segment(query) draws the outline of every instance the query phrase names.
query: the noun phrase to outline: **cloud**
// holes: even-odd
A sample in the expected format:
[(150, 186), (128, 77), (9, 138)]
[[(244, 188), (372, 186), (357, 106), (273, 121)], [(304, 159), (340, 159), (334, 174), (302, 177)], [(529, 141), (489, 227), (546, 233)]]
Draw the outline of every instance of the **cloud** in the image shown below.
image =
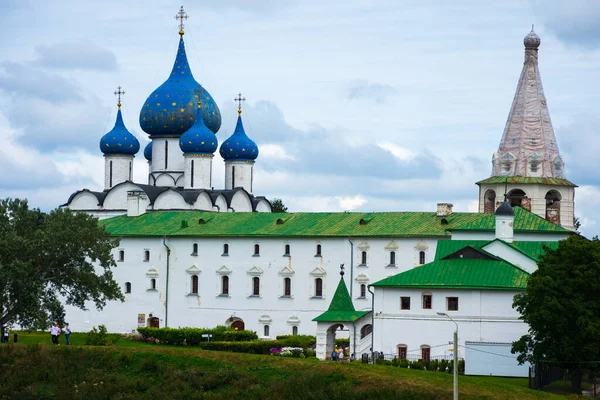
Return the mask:
[(367, 199), (364, 196), (360, 195), (355, 195), (357, 196), (347, 197), (338, 197), (337, 199), (339, 203), (340, 207), (346, 210), (353, 210), (362, 206), (367, 203)]
[(594, 115), (588, 114), (580, 114), (573, 117), (574, 122), (568, 125), (562, 127), (555, 132), (557, 136), (563, 138), (561, 142), (561, 150), (565, 159), (565, 170), (566, 178), (580, 185), (591, 184), (596, 185), (600, 185), (600, 177), (598, 170), (600, 163), (598, 156), (600, 153), (600, 142), (598, 139), (598, 132), (600, 129), (600, 118)]
[(362, 81), (353, 82), (348, 89), (347, 96), (349, 100), (367, 100), (379, 104), (384, 103), (388, 98), (397, 94), (397, 90), (391, 85), (374, 82)]
[(71, 43), (61, 43), (48, 46), (36, 46), (37, 57), (33, 64), (44, 67), (63, 69), (90, 69), (112, 71), (117, 70), (117, 63), (115, 54), (111, 51), (89, 42), (75, 42)]

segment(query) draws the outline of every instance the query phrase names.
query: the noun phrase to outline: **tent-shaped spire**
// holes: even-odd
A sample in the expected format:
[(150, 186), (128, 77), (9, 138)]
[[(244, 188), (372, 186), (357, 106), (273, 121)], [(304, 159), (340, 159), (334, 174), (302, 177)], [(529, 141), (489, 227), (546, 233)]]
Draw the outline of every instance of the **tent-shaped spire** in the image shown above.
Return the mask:
[(345, 322), (358, 320), (360, 318), (369, 313), (369, 311), (356, 311), (354, 307), (348, 290), (342, 276), (331, 302), (328, 310), (312, 320), (318, 322)]

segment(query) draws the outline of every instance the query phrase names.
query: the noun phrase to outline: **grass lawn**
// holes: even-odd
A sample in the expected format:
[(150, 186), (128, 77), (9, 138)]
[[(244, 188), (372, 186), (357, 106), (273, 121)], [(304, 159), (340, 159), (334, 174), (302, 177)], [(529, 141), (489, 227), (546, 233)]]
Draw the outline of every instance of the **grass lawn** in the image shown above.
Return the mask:
[[(85, 334), (74, 333), (71, 337), (73, 346), (64, 346), (64, 336), (59, 347), (50, 346), (50, 334), (20, 332), (19, 343), (0, 346), (0, 361), (5, 379), (0, 380), (0, 398), (139, 399), (205, 398), (210, 399), (232, 398), (269, 399), (452, 399), (452, 375), (448, 374), (384, 366), (349, 363), (321, 362), (313, 358), (303, 359), (221, 352), (205, 351), (192, 347), (157, 345), (122, 338), (114, 346), (104, 347), (82, 346)], [(566, 399), (560, 395), (528, 390), (526, 379), (460, 376), (459, 381), (460, 399)]]

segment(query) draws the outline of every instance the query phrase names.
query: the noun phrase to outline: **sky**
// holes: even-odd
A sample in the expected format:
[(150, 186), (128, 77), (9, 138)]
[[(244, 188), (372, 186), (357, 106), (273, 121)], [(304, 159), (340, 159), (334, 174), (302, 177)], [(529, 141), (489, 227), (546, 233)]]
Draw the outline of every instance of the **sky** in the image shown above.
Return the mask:
[[(499, 144), (524, 59), (523, 38), (534, 26), (542, 41), (539, 54), (541, 76), (557, 140), (566, 165), (566, 177), (577, 184), (575, 213), (582, 223), (582, 233), (589, 237), (600, 234), (600, 113), (600, 0), (512, 0), (500, 1), (298, 0), (206, 0), (182, 2), (189, 17), (185, 25), (186, 50), (193, 75), (211, 94), (222, 111), (223, 123), (217, 136), (221, 144), (233, 131), (237, 114), (234, 98), (240, 91), (246, 99), (243, 117), (247, 134), (256, 141), (261, 152), (255, 165), (254, 194), (282, 199), (291, 211), (434, 211), (437, 202), (453, 202), (455, 211), (477, 211), (478, 188), (474, 183), (491, 175), (491, 158)], [(149, 140), (139, 125), (139, 112), (147, 96), (170, 75), (178, 43), (178, 22), (174, 19), (182, 0), (76, 1), (1, 0), (0, 5), (0, 140), (0, 197), (29, 198), (30, 205), (47, 211), (67, 202), (70, 193), (83, 188), (103, 190), (104, 161), (98, 146), (100, 138), (113, 127), (117, 110), (114, 92), (119, 84), (126, 92), (122, 100), (124, 122), (144, 147)], [(146, 183), (148, 167), (141, 151), (135, 158), (134, 181)], [(224, 186), (224, 165), (217, 153), (212, 177), (216, 188)]]

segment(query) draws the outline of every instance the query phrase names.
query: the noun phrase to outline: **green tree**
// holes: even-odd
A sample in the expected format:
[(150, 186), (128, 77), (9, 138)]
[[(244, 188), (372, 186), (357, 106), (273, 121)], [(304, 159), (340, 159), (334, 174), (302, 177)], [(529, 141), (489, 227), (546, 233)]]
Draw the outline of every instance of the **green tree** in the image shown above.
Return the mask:
[(529, 333), (513, 343), (512, 352), (518, 354), (518, 362), (551, 362), (563, 368), (568, 368), (571, 374), (571, 388), (574, 393), (581, 394), (582, 372), (594, 365), (590, 362), (600, 360), (600, 241), (596, 238), (590, 241), (578, 235), (573, 235), (561, 242), (556, 250), (547, 249), (538, 263), (538, 270), (531, 275), (524, 293), (515, 296), (513, 306), (521, 315), (520, 318), (529, 325)]
[(116, 266), (111, 254), (111, 249), (118, 245), (118, 241), (110, 236), (98, 222), (97, 218), (84, 213), (74, 213), (66, 209), (57, 209), (47, 214), (37, 209), (30, 209), (26, 200), (6, 199), (0, 201), (0, 323), (17, 323), (27, 329), (46, 329), (52, 321), (64, 322), (64, 303), (83, 309), (89, 300), (100, 310), (111, 300), (124, 300), (118, 284), (113, 280), (111, 268)]
[(288, 209), (284, 204), (282, 200), (283, 199), (275, 198), (271, 203), (272, 207), (272, 211), (278, 213), (285, 213), (289, 210)]

